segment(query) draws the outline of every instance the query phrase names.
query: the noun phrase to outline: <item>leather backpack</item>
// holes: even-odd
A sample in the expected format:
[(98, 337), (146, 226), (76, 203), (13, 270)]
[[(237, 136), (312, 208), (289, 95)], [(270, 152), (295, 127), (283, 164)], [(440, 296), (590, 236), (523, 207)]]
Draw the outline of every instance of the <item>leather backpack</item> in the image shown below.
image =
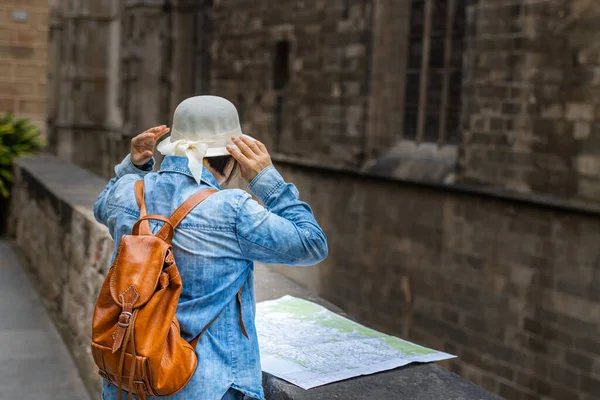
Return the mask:
[[(102, 377), (109, 383), (118, 386), (118, 395), (121, 400), (121, 389), (125, 387), (131, 400), (134, 393), (142, 400), (149, 396), (167, 396), (179, 391), (189, 382), (198, 364), (195, 348), (200, 335), (215, 321), (219, 314), (203, 328), (201, 333), (190, 344), (181, 337), (179, 324), (175, 313), (181, 291), (182, 283), (172, 251), (171, 243), (175, 229), (188, 213), (217, 190), (202, 190), (191, 196), (169, 218), (156, 214), (147, 214), (144, 199), (144, 180), (135, 183), (135, 193), (141, 216), (133, 227), (131, 235), (122, 235), (115, 258), (102, 287), (95, 307), (92, 326), (92, 355)], [(156, 235), (152, 234), (148, 220), (157, 220), (165, 222)], [(241, 315), (241, 295), (242, 287), (236, 296), (240, 305), (240, 323), (243, 334), (247, 336)]]

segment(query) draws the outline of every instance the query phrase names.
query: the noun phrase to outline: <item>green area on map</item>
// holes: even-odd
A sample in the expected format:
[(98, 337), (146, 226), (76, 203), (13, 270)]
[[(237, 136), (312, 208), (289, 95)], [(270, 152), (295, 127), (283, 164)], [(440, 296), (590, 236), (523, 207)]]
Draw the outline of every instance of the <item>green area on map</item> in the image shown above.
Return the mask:
[(340, 333), (352, 334), (366, 338), (377, 338), (381, 339), (390, 347), (400, 352), (405, 353), (417, 354), (421, 355), (435, 353), (436, 351), (422, 347), (395, 337), (370, 329), (332, 312), (321, 306), (308, 301), (288, 296), (282, 298), (269, 304), (269, 311), (283, 313), (291, 315), (294, 319), (299, 320), (310, 321), (320, 326), (332, 329)]

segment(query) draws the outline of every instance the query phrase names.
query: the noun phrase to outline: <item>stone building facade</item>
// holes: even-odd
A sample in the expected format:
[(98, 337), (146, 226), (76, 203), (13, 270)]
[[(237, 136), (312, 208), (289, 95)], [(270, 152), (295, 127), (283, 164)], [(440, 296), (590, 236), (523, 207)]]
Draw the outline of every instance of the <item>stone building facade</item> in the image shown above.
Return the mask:
[(69, 0), (51, 7), (49, 136), (53, 153), (108, 178), (113, 165), (126, 154), (130, 137), (150, 126), (167, 123), (176, 104), (189, 95), (211, 93), (229, 98), (240, 108), (244, 131), (266, 142), (283, 176), (297, 184), (303, 199), (310, 203), (329, 238), (331, 256), (316, 269), (276, 268), (316, 291), (368, 325), (459, 356), (447, 365), (458, 373), (507, 399), (591, 400), (600, 397), (600, 91), (600, 10), (590, 0), (253, 0)]
[(0, 113), (8, 112), (20, 117), (29, 119), (44, 131), (46, 124), (46, 93), (48, 45), (48, 14), (49, 4), (48, 0), (8, 0), (0, 3)]

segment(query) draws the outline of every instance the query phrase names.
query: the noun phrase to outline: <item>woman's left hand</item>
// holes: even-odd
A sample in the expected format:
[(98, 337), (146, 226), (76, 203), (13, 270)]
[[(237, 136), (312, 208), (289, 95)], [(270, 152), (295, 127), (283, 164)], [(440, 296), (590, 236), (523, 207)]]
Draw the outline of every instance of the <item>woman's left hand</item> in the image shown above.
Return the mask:
[(164, 125), (162, 125), (150, 129), (138, 135), (131, 140), (130, 158), (133, 164), (139, 167), (141, 167), (152, 159), (155, 146), (158, 140), (171, 130)]
[(234, 145), (227, 145), (226, 147), (230, 154), (237, 160), (240, 165), (241, 175), (246, 181), (250, 182), (264, 169), (272, 165), (272, 160), (264, 144), (255, 139), (251, 139), (243, 135), (231, 138)]

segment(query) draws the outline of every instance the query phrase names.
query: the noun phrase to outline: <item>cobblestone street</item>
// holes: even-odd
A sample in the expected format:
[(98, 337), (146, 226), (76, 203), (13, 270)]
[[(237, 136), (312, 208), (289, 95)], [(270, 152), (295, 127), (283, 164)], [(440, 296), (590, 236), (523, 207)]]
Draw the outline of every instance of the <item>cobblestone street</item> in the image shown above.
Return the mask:
[(10, 247), (5, 241), (0, 241), (0, 270), (3, 278), (0, 283), (0, 400), (61, 399), (69, 400), (90, 399), (68, 350), (42, 303)]

